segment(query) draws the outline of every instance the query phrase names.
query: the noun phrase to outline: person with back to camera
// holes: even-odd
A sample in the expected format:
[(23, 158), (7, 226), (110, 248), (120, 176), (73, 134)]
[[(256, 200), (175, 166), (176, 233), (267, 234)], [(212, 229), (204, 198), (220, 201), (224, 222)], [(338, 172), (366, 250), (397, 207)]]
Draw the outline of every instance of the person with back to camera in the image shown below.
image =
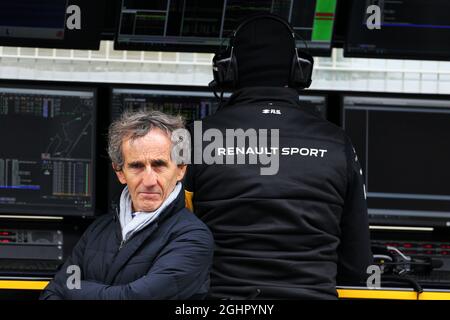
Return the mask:
[[(366, 269), (372, 262), (363, 175), (351, 142), (342, 129), (322, 118), (320, 114), (299, 104), (299, 90), (310, 86), (314, 58), (296, 47), (294, 31), (286, 21), (276, 15), (258, 15), (243, 22), (236, 30), (227, 49), (215, 55), (213, 62), (214, 80), (211, 85), (218, 91), (230, 90), (234, 93), (217, 113), (200, 121), (202, 130), (217, 129), (226, 137), (226, 129), (241, 129), (247, 133), (253, 130), (267, 129), (268, 133), (278, 131), (278, 139), (275, 134), (269, 141), (278, 141), (279, 149), (265, 149), (266, 156), (278, 157), (279, 164), (270, 171), (266, 164), (228, 162), (208, 164), (202, 162), (189, 165), (185, 181), (187, 205), (212, 231), (216, 243), (211, 279), (211, 299), (337, 299), (336, 284), (359, 284), (367, 279)], [(237, 149), (222, 148), (214, 154), (225, 154), (229, 159), (236, 156)], [(207, 144), (204, 140), (198, 147), (194, 147), (193, 154), (202, 154)], [(255, 137), (249, 134), (244, 150), (251, 148), (250, 141)], [(195, 127), (190, 127), (193, 140), (197, 140)], [(245, 151), (247, 159), (255, 151)]]
[[(156, 111), (142, 112), (127, 112), (110, 126), (109, 135), (109, 153), (119, 181), (126, 186), (122, 192), (118, 205), (113, 208), (111, 213), (100, 217), (89, 226), (63, 266), (41, 295), (41, 299), (204, 299), (209, 289), (209, 276), (214, 245), (212, 235), (208, 229), (198, 218), (185, 208), (184, 194), (181, 182), (185, 173), (186, 165), (171, 157), (173, 131), (184, 128), (182, 119)], [(73, 278), (73, 266), (78, 267), (81, 272), (78, 286)]]

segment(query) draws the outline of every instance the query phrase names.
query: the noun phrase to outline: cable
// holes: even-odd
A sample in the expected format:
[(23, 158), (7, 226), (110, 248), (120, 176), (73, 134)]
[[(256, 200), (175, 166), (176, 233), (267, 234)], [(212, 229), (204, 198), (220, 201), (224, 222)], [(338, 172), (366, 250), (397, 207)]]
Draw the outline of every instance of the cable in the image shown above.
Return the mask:
[(398, 254), (404, 259), (408, 261), (411, 261), (411, 257), (405, 255), (398, 249), (394, 247), (390, 246), (386, 246), (386, 249), (389, 250), (396, 252)]
[(305, 40), (298, 34), (294, 31), (293, 35), (294, 39), (294, 41), (297, 36), (305, 45), (306, 50), (309, 54), (309, 50), (306, 40)]

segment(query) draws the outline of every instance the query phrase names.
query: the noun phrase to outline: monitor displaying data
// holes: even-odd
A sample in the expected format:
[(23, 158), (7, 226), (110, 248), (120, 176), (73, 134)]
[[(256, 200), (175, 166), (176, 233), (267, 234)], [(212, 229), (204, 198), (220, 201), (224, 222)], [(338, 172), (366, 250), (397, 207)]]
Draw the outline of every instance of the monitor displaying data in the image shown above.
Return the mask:
[(100, 43), (100, 37), (103, 20), (104, 0), (42, 0), (38, 1), (34, 0), (0, 0), (0, 46), (39, 47), (58, 48), (81, 49), (89, 49), (98, 50)]
[(344, 96), (343, 101), (343, 126), (353, 143), (365, 176), (369, 214), (372, 222), (380, 222), (389, 224), (426, 225), (450, 226), (450, 172), (449, 168), (450, 158), (450, 99), (429, 99), (425, 98)]
[(16, 87), (0, 85), (0, 157), (0, 212), (14, 214), (58, 215), (94, 215), (94, 198), (96, 95), (94, 90), (42, 87)]
[(10, 1), (0, 0), (0, 24), (1, 22), (0, 33), (3, 36), (14, 36), (20, 38), (51, 39), (56, 40), (60, 40), (64, 39), (67, 1), (55, 0), (46, 0), (42, 1), (24, 0)]
[(214, 113), (219, 108), (219, 102), (211, 92), (191, 91), (165, 90), (133, 89), (123, 88), (114, 88), (112, 91), (112, 97), (111, 114), (113, 120), (118, 118), (124, 110), (155, 110), (174, 115), (182, 115), (187, 124), (195, 120), (197, 120)]
[(304, 41), (298, 40), (298, 46), (305, 47), (305, 41), (312, 54), (320, 55), (330, 55), (337, 0), (256, 0), (252, 1), (242, 0), (211, 0), (207, 1), (189, 0), (167, 0), (157, 1), (135, 0), (121, 0), (121, 8), (115, 46), (118, 49), (143, 49), (154, 48), (160, 50), (173, 50), (203, 52), (214, 52), (222, 45), (226, 45), (228, 38), (239, 24), (251, 15), (266, 13), (275, 13), (290, 22), (295, 31)]
[[(350, 57), (372, 57), (435, 60), (450, 60), (450, 15), (450, 1), (446, 0), (358, 0), (353, 1), (347, 36), (344, 49), (344, 55)], [(378, 21), (373, 19), (376, 17), (375, 11), (370, 10), (367, 14), (367, 9), (375, 4), (380, 12)], [(380, 29), (369, 29), (375, 22), (379, 22)]]

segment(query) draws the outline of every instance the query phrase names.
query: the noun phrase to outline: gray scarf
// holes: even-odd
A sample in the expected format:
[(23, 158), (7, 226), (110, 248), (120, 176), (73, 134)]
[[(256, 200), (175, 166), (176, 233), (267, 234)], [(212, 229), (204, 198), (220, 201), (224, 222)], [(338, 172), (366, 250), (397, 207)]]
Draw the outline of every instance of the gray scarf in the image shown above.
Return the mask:
[[(130, 194), (127, 186), (123, 189), (120, 199), (120, 222), (122, 230), (122, 237), (123, 241), (128, 240), (132, 234), (142, 229), (154, 221), (166, 207), (172, 203), (177, 197), (180, 192), (182, 187), (180, 182), (178, 182), (174, 189), (165, 201), (161, 205), (158, 209), (152, 212), (132, 212), (132, 203)], [(134, 219), (132, 214), (135, 215)]]

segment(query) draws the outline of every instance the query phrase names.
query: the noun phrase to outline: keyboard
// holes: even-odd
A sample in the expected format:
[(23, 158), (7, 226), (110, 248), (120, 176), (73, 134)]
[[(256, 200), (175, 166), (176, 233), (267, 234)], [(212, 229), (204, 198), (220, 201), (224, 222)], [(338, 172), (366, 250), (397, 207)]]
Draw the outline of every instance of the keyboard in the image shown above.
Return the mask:
[(0, 275), (7, 276), (53, 276), (57, 272), (59, 268), (63, 261), (47, 260), (29, 260), (7, 259), (0, 259)]

